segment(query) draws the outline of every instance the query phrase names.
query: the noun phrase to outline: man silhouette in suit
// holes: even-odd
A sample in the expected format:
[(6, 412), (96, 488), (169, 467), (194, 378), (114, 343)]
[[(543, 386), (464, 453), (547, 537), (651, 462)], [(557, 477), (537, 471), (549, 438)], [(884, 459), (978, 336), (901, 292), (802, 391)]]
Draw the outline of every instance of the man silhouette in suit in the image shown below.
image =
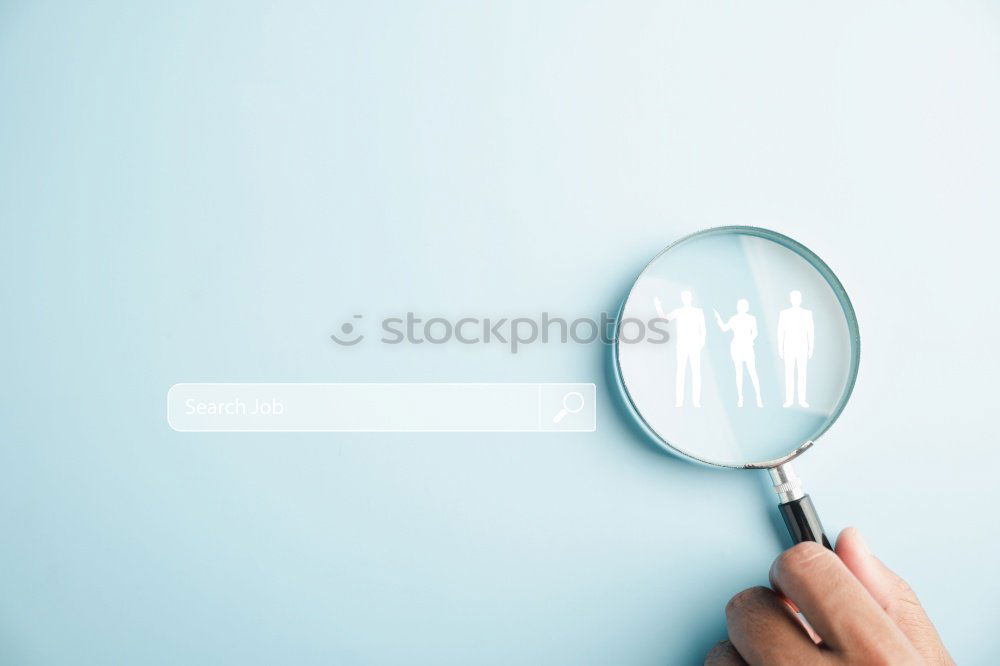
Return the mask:
[(664, 312), (660, 299), (655, 297), (654, 302), (659, 317), (676, 323), (676, 353), (677, 363), (675, 383), (675, 406), (683, 407), (686, 369), (690, 363), (692, 379), (692, 402), (695, 408), (700, 408), (701, 382), (700, 364), (701, 352), (705, 345), (706, 329), (703, 310), (692, 306), (692, 293), (686, 290), (681, 292), (682, 307), (675, 309), (668, 313)]
[(784, 360), (785, 370), (785, 400), (783, 407), (789, 407), (793, 404), (796, 382), (799, 407), (808, 408), (806, 397), (808, 360), (812, 358), (814, 349), (814, 325), (812, 311), (802, 308), (802, 293), (794, 289), (790, 294), (791, 307), (780, 312), (777, 332), (779, 357)]

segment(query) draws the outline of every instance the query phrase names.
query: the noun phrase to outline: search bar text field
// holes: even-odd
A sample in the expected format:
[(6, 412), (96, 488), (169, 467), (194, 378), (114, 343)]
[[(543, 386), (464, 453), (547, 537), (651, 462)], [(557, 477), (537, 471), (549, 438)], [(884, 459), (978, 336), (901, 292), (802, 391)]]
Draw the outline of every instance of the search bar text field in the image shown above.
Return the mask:
[(188, 432), (589, 432), (596, 430), (596, 386), (592, 383), (180, 383), (172, 386), (167, 393), (167, 417), (173, 430)]

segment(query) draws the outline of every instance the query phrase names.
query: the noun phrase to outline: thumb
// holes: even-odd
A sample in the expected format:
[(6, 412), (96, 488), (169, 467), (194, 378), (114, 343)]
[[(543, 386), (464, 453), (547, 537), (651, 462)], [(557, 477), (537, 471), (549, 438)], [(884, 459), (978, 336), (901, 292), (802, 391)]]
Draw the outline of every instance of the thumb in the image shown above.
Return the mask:
[(908, 584), (873, 555), (857, 529), (848, 527), (839, 535), (836, 545), (836, 553), (847, 567), (885, 611), (925, 659), (932, 664), (953, 664), (934, 627), (915, 594)]

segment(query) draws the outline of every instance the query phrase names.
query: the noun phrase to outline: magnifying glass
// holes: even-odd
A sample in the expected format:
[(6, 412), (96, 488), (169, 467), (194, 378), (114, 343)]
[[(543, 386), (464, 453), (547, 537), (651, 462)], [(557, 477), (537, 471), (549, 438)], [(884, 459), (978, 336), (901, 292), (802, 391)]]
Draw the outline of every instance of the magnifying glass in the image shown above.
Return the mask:
[(791, 461), (808, 449), (837, 420), (852, 392), (858, 372), (860, 345), (858, 323), (851, 303), (839, 279), (815, 253), (787, 236), (762, 228), (734, 226), (703, 230), (679, 240), (654, 257), (637, 278), (624, 303), (616, 327), (613, 351), (619, 383), (631, 411), (653, 440), (668, 451), (697, 462), (718, 467), (768, 470), (779, 500), (779, 510), (794, 542), (813, 540), (830, 547), (813, 504), (791, 466)]
[(580, 412), (584, 406), (584, 398), (582, 394), (576, 391), (572, 391), (565, 394), (562, 401), (562, 409), (553, 417), (552, 421), (555, 425), (559, 423), (568, 415)]

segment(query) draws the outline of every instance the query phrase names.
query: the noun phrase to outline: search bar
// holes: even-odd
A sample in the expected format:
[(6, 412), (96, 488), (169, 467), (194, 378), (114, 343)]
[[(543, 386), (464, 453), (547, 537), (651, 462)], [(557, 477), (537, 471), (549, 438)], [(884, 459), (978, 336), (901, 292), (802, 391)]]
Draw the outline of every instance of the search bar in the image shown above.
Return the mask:
[(167, 420), (172, 429), (183, 432), (591, 432), (596, 430), (596, 386), (592, 383), (177, 383), (167, 393)]

